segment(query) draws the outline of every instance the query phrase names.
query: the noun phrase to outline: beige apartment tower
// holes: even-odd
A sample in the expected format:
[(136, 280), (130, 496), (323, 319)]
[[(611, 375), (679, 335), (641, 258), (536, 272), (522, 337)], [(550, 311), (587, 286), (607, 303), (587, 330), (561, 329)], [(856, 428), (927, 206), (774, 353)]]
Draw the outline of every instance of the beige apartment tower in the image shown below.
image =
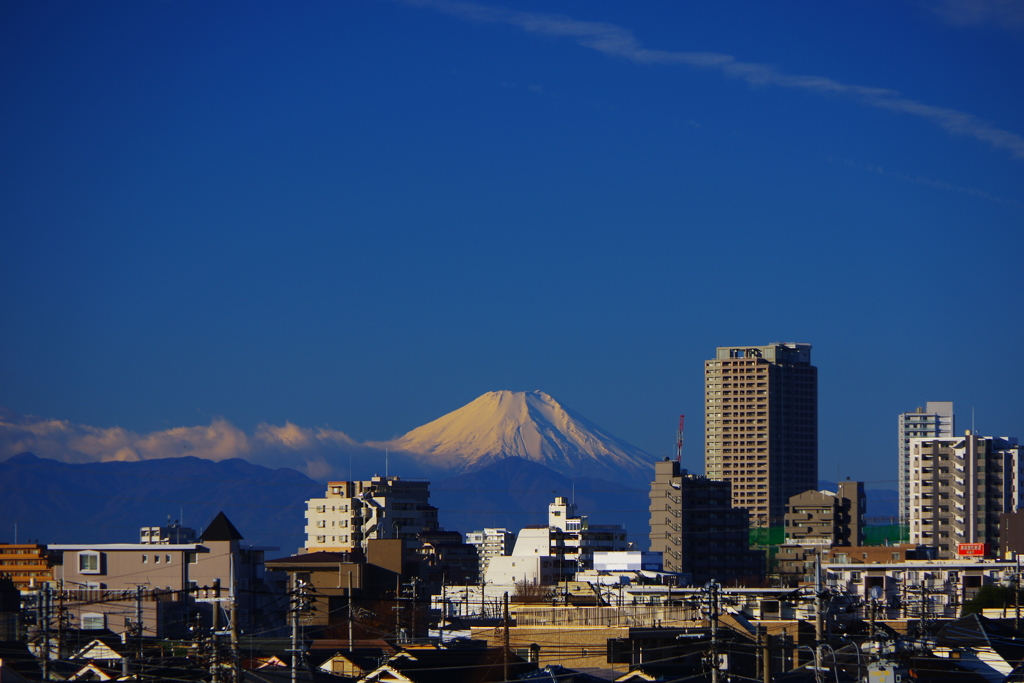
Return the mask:
[(915, 438), (910, 439), (910, 543), (934, 547), (939, 559), (952, 559), (964, 555), (1000, 557), (1000, 515), (1021, 510), (1022, 486), (1021, 449), (1016, 438), (979, 436), (967, 430), (963, 437)]
[(377, 539), (403, 539), (408, 547), (417, 547), (419, 534), (438, 530), (437, 508), (429, 505), (429, 481), (404, 479), (396, 476), (375, 476), (365, 481), (329, 481), (325, 497), (308, 500), (306, 514), (306, 545), (299, 553), (328, 552), (367, 552), (367, 541)]
[(718, 347), (715, 358), (705, 362), (705, 470), (708, 478), (730, 482), (732, 486), (732, 505), (748, 509), (752, 526), (782, 525), (789, 497), (817, 487), (818, 473), (817, 405), (817, 369), (811, 363), (811, 345), (799, 343), (774, 343), (766, 346)]

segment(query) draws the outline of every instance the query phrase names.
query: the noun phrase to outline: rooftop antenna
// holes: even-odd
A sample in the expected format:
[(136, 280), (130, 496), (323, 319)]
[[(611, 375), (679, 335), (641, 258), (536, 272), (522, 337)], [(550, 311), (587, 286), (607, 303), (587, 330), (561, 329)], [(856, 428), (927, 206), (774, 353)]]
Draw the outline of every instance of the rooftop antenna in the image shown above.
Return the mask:
[(975, 409), (976, 408), (972, 407), (972, 425), (971, 432), (972, 434), (976, 434), (975, 425)]
[(385, 475), (386, 480), (389, 476), (389, 452), (387, 448), (386, 449), (386, 459), (385, 457), (386, 462)]
[(677, 434), (676, 455), (676, 462), (680, 464), (683, 447), (684, 435), (684, 421), (685, 415), (680, 415)]

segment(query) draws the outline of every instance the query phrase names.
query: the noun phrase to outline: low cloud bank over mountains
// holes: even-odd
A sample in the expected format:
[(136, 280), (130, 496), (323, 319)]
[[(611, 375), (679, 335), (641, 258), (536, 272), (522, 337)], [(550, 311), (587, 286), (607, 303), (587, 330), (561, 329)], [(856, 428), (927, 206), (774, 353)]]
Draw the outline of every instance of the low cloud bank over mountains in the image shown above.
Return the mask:
[(569, 477), (595, 477), (644, 485), (651, 480), (653, 457), (621, 440), (541, 392), (498, 391), (485, 394), (463, 407), (392, 441), (359, 443), (337, 429), (304, 427), (288, 422), (283, 425), (260, 424), (250, 435), (223, 418), (216, 418), (207, 426), (180, 427), (141, 435), (119, 427), (105, 428), (22, 415), (0, 407), (0, 461), (25, 452), (67, 463), (137, 461), (190, 456), (216, 461), (238, 458), (269, 467), (290, 467), (318, 480), (357, 478), (388, 472), (408, 477), (450, 475), (473, 471), (507, 458), (524, 458)]

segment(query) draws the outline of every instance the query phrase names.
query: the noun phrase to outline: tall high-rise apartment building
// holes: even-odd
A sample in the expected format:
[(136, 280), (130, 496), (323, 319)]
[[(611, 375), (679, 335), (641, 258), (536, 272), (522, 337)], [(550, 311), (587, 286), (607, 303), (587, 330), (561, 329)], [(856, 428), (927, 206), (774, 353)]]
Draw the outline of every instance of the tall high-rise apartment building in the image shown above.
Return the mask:
[(910, 440), (914, 438), (929, 438), (954, 437), (955, 421), (952, 402), (927, 402), (925, 408), (918, 407), (916, 411), (900, 414), (898, 423), (899, 455), (898, 466), (900, 523), (907, 524), (910, 518)]
[(998, 556), (1000, 548), (1000, 514), (1018, 512), (1022, 502), (1021, 490), (1023, 481), (1021, 450), (1016, 438), (976, 436), (968, 430), (963, 437), (915, 438), (910, 441), (910, 543), (935, 547), (939, 559), (955, 558), (960, 554)]
[(788, 498), (817, 487), (818, 467), (817, 411), (817, 368), (811, 364), (811, 345), (795, 343), (774, 343), (766, 346), (718, 347), (715, 358), (705, 362), (705, 468), (708, 478), (731, 482), (733, 506), (748, 509), (752, 526), (782, 525)]

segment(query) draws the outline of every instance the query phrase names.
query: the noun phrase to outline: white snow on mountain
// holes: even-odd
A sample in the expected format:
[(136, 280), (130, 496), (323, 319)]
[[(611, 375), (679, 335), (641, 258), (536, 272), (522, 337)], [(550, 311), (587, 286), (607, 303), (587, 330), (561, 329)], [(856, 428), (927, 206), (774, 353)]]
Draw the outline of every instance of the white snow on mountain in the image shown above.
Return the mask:
[(649, 482), (653, 474), (652, 456), (607, 432), (584, 417), (564, 407), (549, 395), (541, 391), (525, 392), (498, 391), (486, 393), (465, 406), (385, 444), (376, 444), (418, 456), (436, 466), (446, 467), (461, 472), (483, 467), (503, 458), (518, 457), (537, 462), (565, 475), (574, 477), (615, 478), (625, 477), (638, 482)]

